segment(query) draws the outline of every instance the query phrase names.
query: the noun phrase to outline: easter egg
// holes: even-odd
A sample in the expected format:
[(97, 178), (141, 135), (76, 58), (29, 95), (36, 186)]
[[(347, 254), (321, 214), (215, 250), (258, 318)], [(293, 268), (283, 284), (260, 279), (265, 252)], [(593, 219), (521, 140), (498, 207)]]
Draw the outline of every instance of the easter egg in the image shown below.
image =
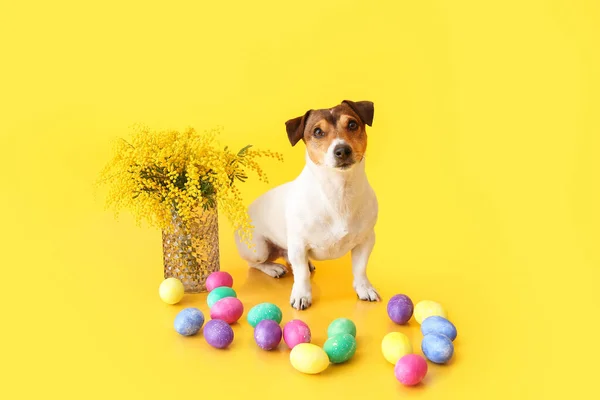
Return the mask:
[(383, 355), (386, 360), (392, 364), (396, 365), (399, 359), (408, 354), (410, 354), (413, 352), (411, 344), (408, 337), (404, 334), (399, 332), (390, 332), (384, 336), (382, 341), (381, 348)]
[(242, 302), (238, 299), (234, 297), (226, 297), (219, 300), (211, 306), (210, 313), (211, 319), (219, 319), (224, 321), (230, 324), (237, 322), (242, 315), (244, 308)]
[(300, 320), (292, 320), (285, 324), (283, 331), (283, 339), (287, 346), (291, 349), (300, 343), (309, 343), (311, 340), (311, 332), (307, 324)]
[(439, 316), (447, 318), (446, 312), (442, 306), (438, 303), (433, 301), (428, 300), (424, 300), (416, 303), (414, 310), (414, 314), (416, 321), (421, 325), (422, 321), (431, 316)]
[(208, 344), (214, 347), (219, 349), (223, 349), (230, 345), (234, 338), (234, 333), (230, 325), (226, 322), (218, 319), (214, 319), (207, 322), (205, 326), (203, 331), (204, 337)]
[(222, 287), (218, 287), (214, 289), (208, 294), (207, 299), (207, 303), (210, 309), (218, 301), (224, 298), (231, 297), (237, 297), (236, 292), (231, 288), (224, 286)]
[(259, 322), (266, 319), (273, 320), (279, 324), (282, 319), (282, 313), (279, 307), (274, 304), (270, 303), (261, 303), (251, 308), (247, 315), (247, 320), (252, 327), (256, 327)]
[(206, 288), (209, 292), (218, 287), (233, 287), (233, 280), (232, 276), (228, 273), (223, 271), (218, 271), (210, 274), (206, 281)]
[(453, 357), (454, 347), (452, 341), (446, 336), (436, 333), (431, 333), (424, 336), (421, 345), (423, 353), (428, 360), (438, 364), (443, 364), (448, 362)]
[(268, 320), (263, 320), (258, 323), (254, 330), (254, 337), (255, 341), (259, 347), (265, 350), (272, 350), (276, 348), (279, 344), (282, 338), (282, 330), (279, 324), (275, 321), (266, 319)]
[(414, 308), (412, 300), (408, 296), (401, 294), (393, 296), (388, 302), (387, 307), (387, 313), (391, 320), (397, 324), (404, 324), (408, 322), (412, 316)]
[(329, 365), (329, 358), (323, 349), (316, 345), (309, 343), (300, 343), (291, 350), (290, 355), (290, 362), (295, 369), (306, 374), (317, 374), (325, 370)]
[(323, 348), (328, 357), (330, 362), (336, 364), (345, 362), (354, 356), (357, 347), (356, 340), (351, 334), (343, 333), (329, 338), (325, 341)]
[(426, 375), (428, 370), (427, 363), (424, 358), (416, 354), (408, 354), (399, 359), (395, 366), (394, 371), (396, 377), (398, 381), (407, 386), (412, 386), (421, 382)]
[(350, 320), (346, 318), (339, 318), (330, 323), (327, 332), (328, 338), (334, 336), (345, 333), (351, 334), (354, 337), (356, 337), (356, 327), (354, 323)]
[(178, 313), (175, 319), (174, 324), (175, 330), (180, 334), (184, 336), (191, 336), (196, 334), (200, 329), (204, 323), (205, 318), (202, 312), (196, 308), (189, 307), (182, 310)]
[(184, 287), (182, 282), (176, 278), (172, 277), (166, 279), (160, 284), (159, 289), (159, 296), (165, 303), (170, 304), (176, 304), (183, 298), (184, 294)]
[(431, 333), (436, 333), (441, 334), (447, 337), (451, 340), (454, 341), (457, 336), (457, 331), (455, 326), (451, 322), (444, 318), (439, 316), (432, 316), (423, 320), (421, 327), (421, 331), (424, 336)]

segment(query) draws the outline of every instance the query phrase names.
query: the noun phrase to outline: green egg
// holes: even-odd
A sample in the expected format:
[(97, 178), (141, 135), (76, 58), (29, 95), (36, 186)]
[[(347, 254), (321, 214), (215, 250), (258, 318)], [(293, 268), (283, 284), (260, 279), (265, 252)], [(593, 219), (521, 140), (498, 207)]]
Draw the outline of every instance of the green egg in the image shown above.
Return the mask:
[(355, 338), (350, 333), (343, 333), (330, 337), (324, 344), (323, 348), (328, 356), (331, 363), (336, 364), (342, 363), (347, 361), (354, 356), (357, 346)]
[(273, 320), (279, 324), (282, 320), (282, 313), (279, 307), (274, 304), (270, 303), (261, 303), (251, 308), (247, 315), (247, 320), (252, 327), (256, 327), (260, 321), (265, 320)]
[(328, 338), (341, 334), (346, 333), (356, 337), (356, 327), (354, 323), (350, 320), (346, 318), (338, 318), (331, 323), (328, 328), (327, 333)]
[(218, 287), (214, 289), (208, 294), (207, 299), (207, 303), (210, 308), (218, 301), (223, 298), (230, 297), (237, 297), (236, 292), (231, 288), (223, 286), (224, 287)]

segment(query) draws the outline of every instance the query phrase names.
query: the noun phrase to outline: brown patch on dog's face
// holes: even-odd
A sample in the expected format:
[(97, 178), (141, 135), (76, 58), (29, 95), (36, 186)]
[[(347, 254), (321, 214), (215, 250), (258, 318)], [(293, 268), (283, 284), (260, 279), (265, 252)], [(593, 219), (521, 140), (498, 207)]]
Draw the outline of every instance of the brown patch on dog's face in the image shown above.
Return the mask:
[[(303, 139), (306, 144), (310, 159), (317, 165), (326, 165), (336, 168), (347, 168), (363, 159), (367, 145), (367, 138), (365, 124), (356, 112), (345, 102), (333, 108), (311, 111), (305, 122)], [(344, 153), (338, 158), (335, 154), (336, 148)]]
[(369, 101), (362, 101), (356, 102), (345, 100), (340, 104), (330, 109), (309, 110), (302, 116), (286, 121), (286, 129), (289, 140), (293, 147), (301, 139), (306, 143), (309, 156), (314, 163), (320, 165), (326, 165), (333, 168), (347, 169), (364, 158), (367, 144), (365, 125), (371, 126), (374, 114), (374, 104)]

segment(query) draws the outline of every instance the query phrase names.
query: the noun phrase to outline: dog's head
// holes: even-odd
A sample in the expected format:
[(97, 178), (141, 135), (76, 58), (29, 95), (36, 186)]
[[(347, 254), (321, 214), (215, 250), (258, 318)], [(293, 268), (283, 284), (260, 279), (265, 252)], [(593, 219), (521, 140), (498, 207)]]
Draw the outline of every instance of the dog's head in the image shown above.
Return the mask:
[(367, 145), (366, 125), (371, 126), (374, 114), (374, 103), (369, 101), (360, 101), (356, 102), (345, 100), (340, 104), (330, 109), (309, 110), (302, 116), (286, 121), (286, 129), (289, 140), (293, 146), (302, 139), (306, 144), (309, 157), (315, 164), (345, 170), (350, 168), (363, 159)]

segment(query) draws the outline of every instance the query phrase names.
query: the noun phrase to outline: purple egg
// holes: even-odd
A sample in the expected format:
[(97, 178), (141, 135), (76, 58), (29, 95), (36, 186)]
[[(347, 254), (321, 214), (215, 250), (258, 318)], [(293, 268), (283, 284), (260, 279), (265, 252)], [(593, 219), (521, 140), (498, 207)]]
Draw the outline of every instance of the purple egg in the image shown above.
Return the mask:
[(256, 342), (259, 347), (265, 350), (272, 350), (276, 348), (279, 344), (282, 338), (282, 330), (280, 326), (276, 321), (270, 320), (262, 320), (256, 325), (254, 332), (254, 337)]
[(212, 346), (216, 348), (221, 349), (225, 348), (231, 344), (234, 338), (234, 334), (232, 329), (228, 323), (222, 320), (213, 319), (207, 322), (204, 328), (203, 333), (206, 341)]
[(392, 297), (389, 301), (387, 307), (387, 312), (392, 321), (398, 324), (404, 324), (409, 321), (413, 314), (414, 306), (412, 301), (407, 295), (399, 294)]

